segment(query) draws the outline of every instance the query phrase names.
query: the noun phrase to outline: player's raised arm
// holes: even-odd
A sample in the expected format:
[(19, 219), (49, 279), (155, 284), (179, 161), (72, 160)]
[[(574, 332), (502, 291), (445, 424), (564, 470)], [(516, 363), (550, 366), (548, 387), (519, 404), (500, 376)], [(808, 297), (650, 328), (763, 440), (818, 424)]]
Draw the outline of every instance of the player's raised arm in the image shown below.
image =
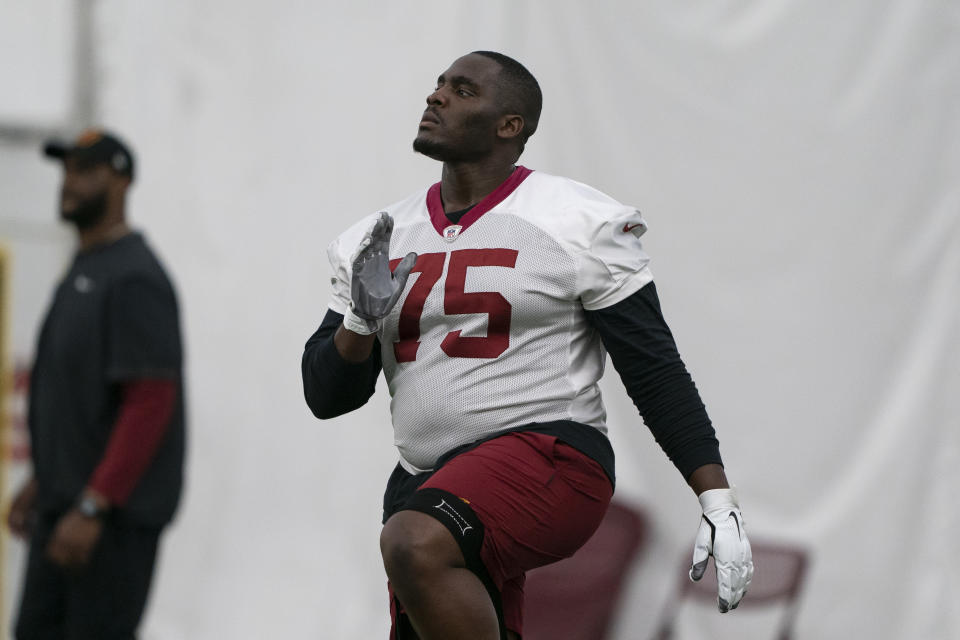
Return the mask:
[(416, 259), (416, 253), (407, 254), (392, 273), (389, 266), (389, 248), (393, 225), (393, 219), (384, 211), (363, 238), (353, 256), (349, 277), (350, 300), (342, 314), (330, 309), (320, 327), (307, 342), (302, 359), (302, 371), (305, 399), (315, 416), (322, 419), (336, 417), (362, 406), (372, 396), (381, 367), (377, 336), (382, 320), (393, 308), (403, 291), (407, 279)]
[(367, 358), (374, 342), (369, 338), (378, 332), (383, 319), (392, 310), (403, 291), (407, 280), (417, 258), (416, 252), (407, 254), (392, 273), (389, 264), (389, 250), (394, 221), (388, 213), (382, 211), (373, 226), (366, 234), (357, 249), (352, 260), (351, 301), (343, 320), (343, 327), (336, 333), (335, 342), (339, 352), (347, 361), (358, 362)]

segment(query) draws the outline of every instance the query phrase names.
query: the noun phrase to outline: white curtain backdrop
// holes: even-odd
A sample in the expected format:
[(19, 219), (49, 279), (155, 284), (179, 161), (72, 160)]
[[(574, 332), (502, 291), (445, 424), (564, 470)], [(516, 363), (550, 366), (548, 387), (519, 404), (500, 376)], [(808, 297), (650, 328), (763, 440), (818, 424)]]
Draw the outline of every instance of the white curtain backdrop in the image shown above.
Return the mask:
[[(583, 181), (643, 210), (651, 229), (644, 238), (668, 321), (711, 414), (752, 536), (804, 546), (813, 557), (796, 624), (797, 639), (946, 640), (960, 638), (960, 588), (953, 569), (960, 516), (960, 5), (949, 0), (730, 0), (707, 2), (632, 1), (340, 2), (181, 0), (159, 3), (101, 0), (95, 7), (99, 121), (129, 138), (141, 163), (129, 210), (169, 266), (181, 294), (188, 352), (190, 449), (186, 501), (165, 543), (143, 636), (148, 640), (300, 638), (386, 639), (389, 620), (378, 542), (381, 494), (395, 458), (384, 383), (366, 408), (329, 422), (316, 422), (303, 402), (299, 369), (302, 346), (324, 315), (330, 290), (325, 247), (350, 222), (439, 179), (439, 165), (410, 151), (424, 99), (453, 58), (475, 49), (497, 49), (522, 61), (541, 82), (545, 99), (542, 121), (521, 162), (526, 166)], [(618, 640), (648, 638), (681, 576), (677, 564), (690, 552), (699, 514), (698, 502), (649, 435), (611, 368), (604, 385), (619, 474), (617, 498), (646, 508), (654, 520), (651, 545), (636, 564), (617, 628)], [(681, 611), (679, 638), (769, 639), (778, 613), (739, 610), (727, 616), (692, 606)], [(37, 161), (37, 173), (56, 170)]]

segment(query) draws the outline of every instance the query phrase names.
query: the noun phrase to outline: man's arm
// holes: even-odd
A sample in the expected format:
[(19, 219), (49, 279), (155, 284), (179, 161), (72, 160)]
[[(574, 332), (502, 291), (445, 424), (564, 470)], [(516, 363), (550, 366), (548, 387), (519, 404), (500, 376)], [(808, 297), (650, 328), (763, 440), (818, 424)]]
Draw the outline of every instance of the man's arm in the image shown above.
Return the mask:
[(111, 507), (124, 505), (152, 461), (161, 444), (166, 433), (178, 401), (177, 381), (172, 379), (143, 379), (122, 383), (122, 401), (117, 418), (103, 457), (88, 482), (88, 488), (92, 493), (91, 498), (105, 500)]
[(587, 316), (597, 329), (628, 392), (658, 442), (683, 475), (698, 497), (703, 513), (697, 535), (689, 576), (696, 582), (704, 575), (710, 555), (714, 557), (718, 578), (718, 609), (723, 613), (736, 608), (750, 584), (753, 573), (752, 554), (735, 490), (730, 488), (723, 468), (715, 433), (695, 385), (679, 355), (671, 333), (662, 315), (654, 283), (650, 282), (628, 298), (607, 308), (587, 312)]
[(123, 507), (152, 461), (162, 442), (178, 400), (176, 380), (167, 379), (144, 379), (122, 383), (122, 403), (104, 455), (79, 499), (77, 505), (60, 519), (47, 547), (48, 556), (56, 563), (65, 567), (82, 567), (87, 563), (102, 532), (101, 518), (110, 510)]
[(36, 514), (36, 500), (38, 489), (36, 477), (32, 474), (15, 495), (7, 515), (7, 523), (12, 533), (18, 537), (28, 539), (32, 531)]
[(381, 368), (379, 343), (375, 334), (359, 335), (343, 327), (343, 316), (329, 309), (320, 326), (306, 344), (302, 360), (302, 372), (305, 400), (316, 417), (323, 419), (333, 418), (358, 408), (367, 402), (373, 394)]
[(353, 332), (342, 325), (336, 331), (334, 335), (334, 342), (337, 350), (341, 357), (348, 362), (355, 363), (363, 362), (369, 358), (374, 347), (377, 341), (374, 335), (364, 335)]
[(586, 312), (587, 318), (597, 330), (628, 393), (658, 443), (697, 494), (708, 489), (728, 487), (716, 435), (698, 391), (679, 354), (673, 337), (663, 317), (654, 283), (650, 282), (625, 300), (606, 308)]
[(722, 488), (729, 488), (729, 484), (722, 465), (714, 463), (710, 463), (698, 467), (687, 479), (688, 484), (698, 496), (706, 490)]
[[(344, 315), (329, 309), (318, 331), (307, 342), (302, 362), (302, 370), (305, 398), (314, 415), (322, 419), (335, 417), (362, 406), (374, 392), (376, 380), (381, 369), (380, 350), (376, 335), (383, 318), (387, 316), (402, 294), (408, 277), (417, 257), (415, 253), (410, 253), (399, 262), (394, 270), (390, 269), (389, 250), (394, 221), (386, 212), (381, 212), (358, 246), (351, 259), (349, 273), (333, 279), (335, 287), (349, 288), (349, 299)], [(332, 256), (334, 272), (343, 272), (342, 261)]]

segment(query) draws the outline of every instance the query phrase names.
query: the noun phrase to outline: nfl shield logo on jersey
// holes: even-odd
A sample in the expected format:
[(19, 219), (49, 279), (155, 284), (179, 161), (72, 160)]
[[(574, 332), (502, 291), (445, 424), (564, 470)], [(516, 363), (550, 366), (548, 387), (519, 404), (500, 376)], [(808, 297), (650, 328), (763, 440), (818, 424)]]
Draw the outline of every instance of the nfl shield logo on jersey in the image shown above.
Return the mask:
[(445, 228), (443, 232), (443, 236), (446, 241), (451, 242), (458, 236), (462, 229), (462, 225), (450, 225)]

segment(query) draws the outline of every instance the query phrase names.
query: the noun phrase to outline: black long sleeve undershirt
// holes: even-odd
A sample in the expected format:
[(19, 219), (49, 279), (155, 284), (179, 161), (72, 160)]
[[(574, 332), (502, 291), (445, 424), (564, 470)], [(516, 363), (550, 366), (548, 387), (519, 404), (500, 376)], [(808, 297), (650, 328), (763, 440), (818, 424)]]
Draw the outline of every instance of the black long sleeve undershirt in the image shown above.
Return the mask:
[(307, 342), (302, 359), (302, 374), (305, 399), (315, 416), (321, 419), (333, 418), (357, 409), (366, 403), (373, 394), (381, 368), (380, 344), (378, 338), (374, 343), (371, 356), (363, 362), (353, 363), (344, 360), (337, 350), (334, 341), (334, 335), (342, 323), (343, 315), (329, 309), (320, 326)]
[[(660, 446), (685, 478), (702, 465), (712, 463), (722, 464), (715, 432), (695, 385), (678, 352), (672, 335), (662, 315), (655, 285), (651, 282), (626, 299), (608, 308), (586, 312), (588, 320), (597, 330), (629, 395)], [(304, 392), (307, 403), (316, 417), (324, 419), (338, 416), (364, 405), (373, 394), (381, 368), (379, 341), (374, 345), (372, 355), (362, 363), (349, 363), (341, 357), (334, 343), (334, 335), (342, 321), (342, 315), (329, 309), (321, 325), (306, 344), (302, 362)]]
[(629, 395), (658, 443), (685, 478), (702, 465), (711, 463), (722, 464), (715, 432), (698, 391), (679, 354), (673, 337), (663, 317), (655, 285), (651, 282), (626, 299), (608, 308), (586, 312), (588, 320), (597, 330)]

